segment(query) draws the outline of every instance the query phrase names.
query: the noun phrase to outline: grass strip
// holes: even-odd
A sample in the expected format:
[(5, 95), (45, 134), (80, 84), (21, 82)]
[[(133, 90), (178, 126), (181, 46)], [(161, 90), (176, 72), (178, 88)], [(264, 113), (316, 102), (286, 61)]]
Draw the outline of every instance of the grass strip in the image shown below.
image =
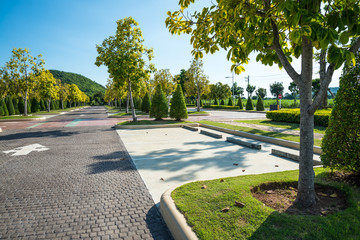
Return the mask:
[(134, 122), (132, 121), (126, 121), (117, 123), (117, 125), (151, 125), (168, 124), (180, 124), (189, 123), (193, 123), (195, 122), (185, 121), (165, 120), (158, 121), (152, 120), (141, 120), (139, 121)]
[[(218, 179), (214, 180), (194, 182), (179, 187), (172, 192), (172, 196), (178, 209), (183, 213), (189, 224), (200, 239), (320, 239), (357, 239), (360, 234), (360, 190), (344, 183), (336, 182), (330, 182), (326, 177), (330, 172), (330, 170), (321, 168), (315, 168), (316, 175), (315, 182), (320, 184), (332, 186), (345, 192), (348, 197), (348, 208), (343, 211), (327, 216), (304, 216), (290, 215), (286, 213), (280, 213), (271, 208), (266, 206), (252, 196), (250, 189), (263, 183), (268, 182), (294, 182), (298, 180), (298, 171), (289, 171), (256, 175), (248, 175), (228, 178), (224, 178), (222, 182)], [(235, 206), (235, 200), (244, 203), (246, 207), (240, 208)], [(229, 212), (220, 212), (224, 207), (230, 207)], [(207, 186), (207, 189), (202, 189), (203, 184)]]
[[(300, 131), (300, 129), (299, 124), (295, 123), (279, 122), (274, 121), (270, 120), (235, 120), (235, 122), (239, 122), (252, 124), (261, 125), (272, 127), (282, 128), (287, 129)], [(325, 134), (326, 128), (327, 127), (318, 126), (314, 126), (314, 132), (317, 133)]]
[[(117, 113), (110, 116), (131, 116), (132, 114), (131, 112), (125, 113), (127, 112), (119, 112), (121, 113)], [(137, 114), (135, 115), (148, 115), (148, 113), (146, 113), (140, 111), (135, 113)]]
[(210, 114), (208, 112), (204, 111), (196, 112), (198, 111), (188, 111), (188, 115), (199, 114)]
[(38, 116), (2, 116), (1, 115), (0, 120), (11, 120), (22, 119), (26, 119), (41, 118)]
[[(227, 129), (241, 131), (254, 134), (265, 136), (282, 139), (290, 141), (299, 142), (300, 142), (300, 136), (293, 135), (274, 132), (256, 129), (247, 127), (239, 126), (228, 124), (210, 121), (203, 120), (198, 122), (201, 123), (219, 127), (225, 128)], [(317, 146), (321, 146), (321, 139), (314, 139), (314, 145)]]

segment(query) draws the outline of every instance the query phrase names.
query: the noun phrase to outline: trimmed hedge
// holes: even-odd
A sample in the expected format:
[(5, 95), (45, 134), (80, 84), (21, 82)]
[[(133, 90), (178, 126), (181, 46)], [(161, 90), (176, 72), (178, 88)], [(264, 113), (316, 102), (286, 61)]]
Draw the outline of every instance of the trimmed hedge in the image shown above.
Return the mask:
[(186, 104), (186, 107), (195, 107), (195, 104)]
[[(287, 109), (289, 110), (268, 111), (266, 112), (266, 116), (267, 118), (272, 120), (273, 121), (283, 122), (296, 123), (300, 123), (300, 109)], [(314, 115), (314, 123), (315, 125), (327, 127), (329, 122), (329, 119), (331, 114), (331, 110), (329, 109), (324, 109), (322, 110), (317, 110)]]
[(230, 109), (239, 110), (239, 106), (234, 106), (218, 105), (204, 105), (203, 108), (207, 108), (222, 109)]

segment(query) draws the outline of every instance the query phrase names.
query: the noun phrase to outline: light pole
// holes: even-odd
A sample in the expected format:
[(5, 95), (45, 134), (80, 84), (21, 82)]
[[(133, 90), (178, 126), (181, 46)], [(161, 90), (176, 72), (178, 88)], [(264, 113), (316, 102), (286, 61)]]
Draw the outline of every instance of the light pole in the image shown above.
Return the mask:
[(230, 77), (224, 77), (227, 78), (232, 78), (232, 93), (233, 105), (235, 100), (234, 97), (234, 74), (232, 71), (232, 76)]
[[(250, 77), (249, 74), (246, 78), (245, 76), (245, 81), (249, 82), (248, 83), (249, 86)], [(248, 93), (248, 99), (249, 97), (249, 91)]]

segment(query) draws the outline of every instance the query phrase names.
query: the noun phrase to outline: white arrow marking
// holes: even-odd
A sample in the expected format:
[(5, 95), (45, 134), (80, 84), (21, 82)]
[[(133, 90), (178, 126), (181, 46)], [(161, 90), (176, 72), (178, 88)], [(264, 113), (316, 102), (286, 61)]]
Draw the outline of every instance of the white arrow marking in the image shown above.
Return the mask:
[(6, 154), (10, 153), (14, 153), (10, 156), (12, 156), (26, 155), (33, 151), (35, 151), (39, 152), (48, 150), (50, 149), (42, 145), (38, 144), (31, 144), (26, 146), (13, 149), (14, 150), (2, 151)]

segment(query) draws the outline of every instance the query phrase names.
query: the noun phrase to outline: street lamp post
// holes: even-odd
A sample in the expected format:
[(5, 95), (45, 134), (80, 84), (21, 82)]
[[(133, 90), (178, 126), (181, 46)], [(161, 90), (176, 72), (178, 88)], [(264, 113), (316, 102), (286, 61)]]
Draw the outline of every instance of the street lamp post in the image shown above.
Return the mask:
[(232, 93), (233, 105), (235, 100), (234, 97), (234, 74), (232, 71), (232, 76), (230, 77), (224, 77), (227, 78), (232, 78)]
[[(249, 86), (250, 77), (249, 74), (246, 78), (245, 76), (245, 81), (249, 82), (248, 83)], [(248, 99), (249, 97), (249, 91), (248, 93)]]

